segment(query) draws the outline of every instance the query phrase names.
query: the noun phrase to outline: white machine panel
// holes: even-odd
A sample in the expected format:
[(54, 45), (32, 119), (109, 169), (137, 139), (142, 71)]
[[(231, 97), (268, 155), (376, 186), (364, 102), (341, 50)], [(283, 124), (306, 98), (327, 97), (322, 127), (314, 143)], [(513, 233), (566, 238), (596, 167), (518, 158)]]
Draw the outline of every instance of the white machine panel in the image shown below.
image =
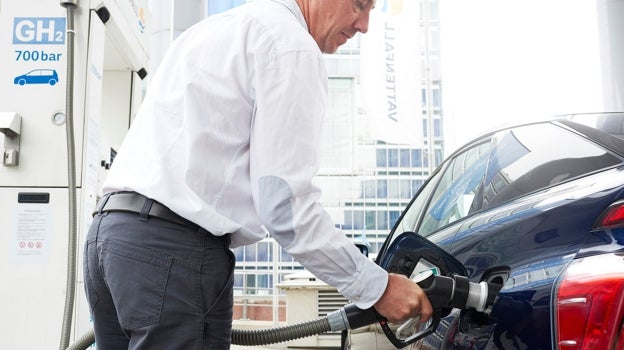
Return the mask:
[[(4, 54), (0, 56), (0, 78), (2, 94), (0, 94), (0, 112), (16, 112), (22, 117), (22, 127), (18, 166), (0, 166), (1, 186), (66, 186), (67, 150), (65, 125), (56, 125), (52, 119), (53, 113), (65, 111), (66, 63), (66, 24), (65, 11), (56, 1), (41, 1), (34, 7), (31, 2), (17, 1), (3, 1), (0, 16), (0, 47), (4, 48)], [(78, 29), (88, 26), (88, 18), (76, 23), (76, 52), (78, 57), (85, 57), (87, 35)], [(75, 121), (76, 144), (80, 145), (82, 141), (83, 120), (78, 117)], [(75, 110), (80, 111), (84, 98), (84, 83), (77, 89)], [(84, 82), (84, 64), (76, 68), (76, 81)], [(81, 148), (77, 146), (77, 169), (81, 168)], [(0, 134), (0, 139), (7, 136)]]
[[(0, 319), (0, 326), (3, 330), (0, 339), (0, 349), (46, 349), (58, 347), (62, 322), (66, 284), (67, 242), (67, 210), (68, 200), (67, 189), (15, 188), (0, 188), (0, 238), (0, 275), (2, 279), (0, 306), (3, 315)], [(40, 200), (48, 196), (48, 202)]]
[[(42, 349), (59, 348), (66, 294), (69, 229), (69, 202), (66, 125), (64, 120), (67, 80), (67, 24), (66, 11), (58, 1), (0, 0), (0, 68), (0, 216), (0, 292), (1, 327), (0, 349)], [(79, 1), (75, 13), (74, 91), (73, 96), (77, 210), (77, 256), (72, 341), (92, 327), (82, 283), (82, 248), (95, 206), (114, 151), (118, 149), (142, 98), (142, 79), (148, 66), (147, 42), (148, 38), (146, 0), (107, 0), (103, 1)]]

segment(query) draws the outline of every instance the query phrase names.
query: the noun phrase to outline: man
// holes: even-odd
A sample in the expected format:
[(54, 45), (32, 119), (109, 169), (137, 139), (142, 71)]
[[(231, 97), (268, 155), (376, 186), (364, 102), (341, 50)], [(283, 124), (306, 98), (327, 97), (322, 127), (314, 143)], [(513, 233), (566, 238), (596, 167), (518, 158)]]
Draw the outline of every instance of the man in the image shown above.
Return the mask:
[(373, 0), (257, 0), (219, 15), (211, 16), (184, 32), (171, 46), (152, 81), (140, 111), (126, 137), (104, 184), (105, 195), (100, 202), (85, 245), (85, 283), (99, 349), (227, 349), (230, 344), (233, 299), (232, 282), (234, 259), (229, 248), (253, 243), (265, 237), (263, 226), (280, 245), (320, 279), (333, 286), (362, 309), (373, 306), (389, 320), (396, 321), (419, 315), (426, 321), (433, 311), (425, 294), (417, 285), (401, 275), (389, 274), (362, 255), (345, 235), (335, 228), (329, 216), (318, 203), (319, 190), (310, 183), (319, 166), (320, 134), (325, 105), (327, 77), (322, 53), (332, 53), (358, 32), (366, 33)]

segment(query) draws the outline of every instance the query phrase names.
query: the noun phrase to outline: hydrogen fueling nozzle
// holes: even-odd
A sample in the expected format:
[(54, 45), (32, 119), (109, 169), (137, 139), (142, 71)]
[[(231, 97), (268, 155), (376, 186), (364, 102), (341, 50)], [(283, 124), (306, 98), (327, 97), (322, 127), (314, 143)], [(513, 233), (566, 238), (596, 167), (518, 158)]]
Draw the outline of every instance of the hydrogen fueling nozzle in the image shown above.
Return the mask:
[[(393, 273), (403, 274), (419, 285), (427, 295), (434, 311), (432, 318), (426, 322), (420, 322), (419, 317), (410, 319), (399, 325), (391, 324), (373, 308), (362, 310), (350, 304), (328, 316), (332, 325), (342, 323), (341, 327), (348, 329), (353, 329), (378, 322), (390, 342), (398, 348), (404, 347), (434, 332), (437, 328), (441, 318), (447, 316), (453, 308), (464, 309), (473, 309), (477, 311), (487, 313), (502, 286), (500, 284), (483, 281), (476, 283), (468, 281), (466, 268), (456, 259), (438, 246), (416, 233), (408, 231), (390, 237), (381, 249), (378, 264), (387, 271)], [(392, 332), (392, 328), (396, 328), (396, 332)]]
[(478, 283), (470, 282), (467, 277), (458, 275), (442, 276), (435, 276), (432, 271), (428, 271), (416, 277), (420, 278), (415, 281), (426, 293), (433, 308), (453, 308), (468, 309), (473, 308), (479, 311), (485, 311), (486, 307), (492, 304), (500, 288), (500, 285), (483, 281)]
[(350, 304), (328, 315), (328, 319), (333, 331), (347, 329), (354, 329), (374, 323), (379, 322), (380, 326), (391, 343), (398, 348), (404, 347), (434, 332), (443, 316), (453, 308), (466, 309), (474, 308), (478, 311), (485, 311), (493, 302), (500, 288), (498, 284), (484, 282), (476, 283), (470, 282), (466, 277), (458, 275), (443, 276), (434, 274), (429, 270), (419, 274), (413, 279), (423, 290), (427, 295), (434, 310), (432, 318), (427, 323), (421, 323), (418, 318), (409, 319), (397, 328), (397, 332), (393, 332), (389, 323), (384, 317), (378, 314), (374, 308), (364, 310), (357, 308), (354, 304)]

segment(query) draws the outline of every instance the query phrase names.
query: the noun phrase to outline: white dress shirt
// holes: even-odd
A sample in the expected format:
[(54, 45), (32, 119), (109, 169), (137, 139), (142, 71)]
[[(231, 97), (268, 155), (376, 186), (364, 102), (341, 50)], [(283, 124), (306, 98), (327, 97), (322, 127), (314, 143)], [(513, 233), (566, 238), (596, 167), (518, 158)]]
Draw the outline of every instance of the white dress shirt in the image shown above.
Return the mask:
[(265, 228), (285, 250), (316, 276), (337, 289), (361, 308), (371, 307), (382, 295), (387, 283), (387, 273), (359, 252), (352, 241), (336, 228), (329, 215), (319, 203), (320, 190), (311, 184), (319, 166), (321, 131), (327, 92), (327, 75), (323, 56), (308, 30), (303, 14), (294, 0), (257, 0), (224, 13), (207, 18), (182, 33), (168, 50), (151, 82), (141, 108), (121, 147), (104, 184), (103, 192), (132, 190), (159, 201), (181, 216), (203, 227), (215, 235), (231, 233), (233, 247), (254, 243), (265, 237)]

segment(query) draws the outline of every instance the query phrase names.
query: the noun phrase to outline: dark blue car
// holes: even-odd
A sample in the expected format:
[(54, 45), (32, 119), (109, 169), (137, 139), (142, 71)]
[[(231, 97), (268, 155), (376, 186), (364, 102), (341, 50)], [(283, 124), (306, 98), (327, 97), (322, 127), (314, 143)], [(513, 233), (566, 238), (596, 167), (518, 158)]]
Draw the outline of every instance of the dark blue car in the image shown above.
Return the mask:
[(511, 127), (487, 134), (467, 144), (445, 160), (416, 195), (393, 229), (392, 235), (413, 231), (435, 243), (463, 264), (471, 282), (489, 281), (504, 285), (489, 312), (453, 309), (440, 323), (435, 333), (411, 345), (415, 349), (624, 349), (624, 113), (568, 116), (549, 121)]

